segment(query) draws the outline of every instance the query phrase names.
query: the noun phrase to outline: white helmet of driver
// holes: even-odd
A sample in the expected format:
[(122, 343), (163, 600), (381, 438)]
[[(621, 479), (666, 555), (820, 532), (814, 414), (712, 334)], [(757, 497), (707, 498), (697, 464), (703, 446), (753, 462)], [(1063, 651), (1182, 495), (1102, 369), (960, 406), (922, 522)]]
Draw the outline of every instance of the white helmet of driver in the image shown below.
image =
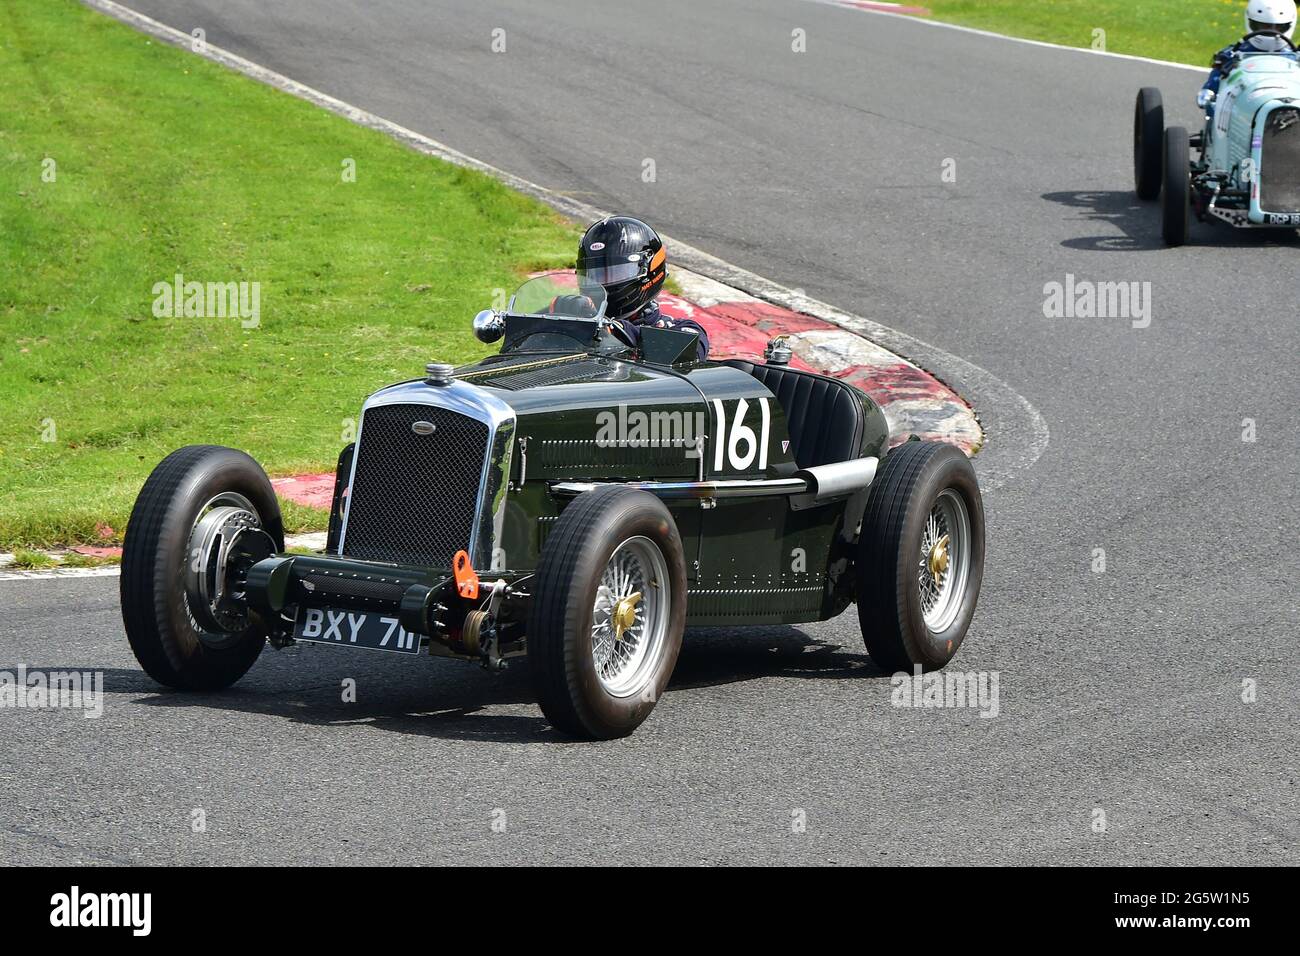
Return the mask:
[[(1297, 6), (1295, 0), (1250, 0), (1247, 7), (1246, 16), (1247, 33), (1262, 31), (1270, 31), (1290, 39), (1295, 31), (1297, 15)], [(1259, 36), (1249, 41), (1254, 48), (1263, 52), (1280, 52), (1290, 49), (1279, 37)]]

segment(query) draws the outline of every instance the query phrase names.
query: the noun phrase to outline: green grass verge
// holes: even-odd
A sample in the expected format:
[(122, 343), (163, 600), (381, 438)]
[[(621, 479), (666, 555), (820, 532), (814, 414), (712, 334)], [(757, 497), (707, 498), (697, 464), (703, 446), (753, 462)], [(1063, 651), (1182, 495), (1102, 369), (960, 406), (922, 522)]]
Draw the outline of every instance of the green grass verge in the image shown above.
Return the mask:
[[(289, 535), (328, 530), (328, 511), (312, 508), (296, 502), (279, 498), (285, 534)], [(336, 462), (333, 462), (325, 471), (332, 471)]]
[(56, 566), (57, 562), (45, 553), (21, 548), (17, 548), (13, 553), (13, 561), (5, 568), (15, 570), (35, 570), (51, 568)]
[[(136, 32), (71, 0), (0, 2), (0, 448), (0, 549), (119, 541), (134, 497), (152, 466), (181, 444), (209, 442), (244, 448), (275, 474), (330, 470), (363, 397), (380, 385), (417, 376), (431, 358), (463, 362), (487, 351), (469, 335), (469, 319), (529, 269), (571, 265), (579, 233), (549, 210), (482, 175), (429, 159), (312, 106)], [(181, 273), (188, 282), (260, 282), (260, 326), (245, 329), (239, 318), (155, 317), (155, 285)], [(290, 507), (285, 520), (290, 531), (321, 529), (323, 513)], [(343, 179), (347, 161), (355, 164), (355, 182)]]
[(928, 7), (937, 19), (1005, 34), (1085, 48), (1094, 46), (1094, 30), (1105, 30), (1105, 49), (1112, 52), (1139, 55), (1209, 67), (1212, 54), (1244, 35), (1244, 0), (917, 0), (917, 5)]
[(61, 555), (59, 566), (70, 568), (89, 568), (100, 567), (120, 563), (120, 557), (97, 557), (85, 555), (70, 551)]

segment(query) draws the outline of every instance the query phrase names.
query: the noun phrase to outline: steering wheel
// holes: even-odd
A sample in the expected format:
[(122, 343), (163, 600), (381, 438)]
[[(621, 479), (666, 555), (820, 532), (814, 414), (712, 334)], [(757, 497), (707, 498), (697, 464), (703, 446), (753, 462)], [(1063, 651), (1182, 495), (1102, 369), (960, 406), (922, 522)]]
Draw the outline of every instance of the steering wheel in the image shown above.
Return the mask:
[[(558, 317), (583, 319), (593, 315), (598, 309), (590, 297), (580, 294), (557, 296), (551, 303), (549, 309), (550, 314)], [(615, 338), (628, 347), (635, 349), (639, 346), (634, 337), (616, 320), (604, 315), (601, 319), (601, 327), (608, 330)]]
[(547, 311), (552, 315), (569, 318), (593, 318), (597, 310), (595, 304), (590, 297), (580, 294), (559, 295), (551, 301)]
[[(1283, 40), (1287, 45), (1290, 51), (1294, 53), (1300, 51), (1290, 38), (1279, 32), (1268, 30), (1258, 30), (1247, 34), (1243, 38), (1242, 43), (1246, 42), (1256, 37), (1266, 36)], [(1277, 53), (1285, 51), (1269, 51), (1257, 50), (1252, 53), (1266, 55), (1270, 53)], [(1240, 51), (1250, 55), (1253, 51)]]
[(621, 322), (606, 316), (603, 320), (604, 327), (609, 330), (614, 337), (627, 346), (634, 349), (638, 348), (638, 344), (635, 339), (624, 327)]
[[(579, 293), (559, 296), (552, 301), (549, 307), (550, 314), (559, 317), (581, 319), (591, 317), (598, 310), (591, 297)], [(616, 320), (604, 315), (601, 319), (601, 327), (607, 330), (624, 345), (634, 349), (639, 348), (636, 339)]]

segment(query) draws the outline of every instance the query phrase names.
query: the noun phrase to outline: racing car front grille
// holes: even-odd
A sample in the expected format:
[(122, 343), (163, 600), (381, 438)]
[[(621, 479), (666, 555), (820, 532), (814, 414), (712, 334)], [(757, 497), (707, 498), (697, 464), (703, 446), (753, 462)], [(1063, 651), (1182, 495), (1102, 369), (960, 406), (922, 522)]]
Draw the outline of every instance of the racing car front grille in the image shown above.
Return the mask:
[(1266, 212), (1277, 213), (1300, 213), (1300, 108), (1276, 108), (1268, 117), (1265, 125), (1260, 164), (1260, 208)]
[[(357, 445), (355, 475), (351, 487), (341, 552), (349, 557), (427, 567), (450, 568), (455, 551), (470, 548), (490, 431), (486, 424), (451, 410), (424, 404), (394, 404), (371, 407), (364, 413)], [(434, 425), (432, 433), (418, 434), (412, 428), (418, 421)]]

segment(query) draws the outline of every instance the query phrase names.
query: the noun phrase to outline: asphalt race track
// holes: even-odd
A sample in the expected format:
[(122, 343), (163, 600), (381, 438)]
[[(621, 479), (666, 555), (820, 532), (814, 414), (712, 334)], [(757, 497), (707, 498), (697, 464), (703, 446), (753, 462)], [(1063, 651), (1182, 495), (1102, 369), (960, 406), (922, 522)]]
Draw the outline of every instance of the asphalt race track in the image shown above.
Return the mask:
[[(1300, 678), (1297, 650), (1297, 276), (1300, 242), (1194, 226), (1191, 247), (1162, 249), (1157, 212), (1131, 195), (1131, 109), (1139, 85), (1161, 85), (1177, 119), (1196, 125), (1193, 72), (1020, 44), (797, 0), (590, 4), (587, 0), (395, 0), (363, 4), (334, 0), (131, 0), (132, 8), (324, 91), (533, 181), (607, 209), (626, 211), (740, 266), (934, 344), (1002, 378), (1041, 412), (1052, 434), (1043, 457), (985, 495), (991, 535), (981, 608), (954, 668), (998, 673), (1000, 713), (894, 708), (889, 677), (869, 664), (852, 613), (824, 627), (689, 633), (670, 694), (632, 739), (596, 745), (558, 739), (533, 705), (523, 664), (498, 677), (452, 662), (307, 648), (266, 655), (233, 691), (205, 697), (160, 693), (132, 659), (120, 625), (115, 578), (0, 583), (0, 667), (103, 668), (110, 697), (101, 720), (66, 712), (1, 711), (0, 857), (12, 862), (318, 863), (325, 862), (1294, 863), (1300, 850)], [(1151, 319), (1044, 317), (1045, 284), (1081, 281), (1150, 283)], [(976, 467), (994, 469), (1026, 435), (994, 432)], [(358, 702), (340, 701), (343, 679), (357, 679)], [(806, 30), (807, 53), (791, 52), (793, 29)], [(496, 27), (506, 29), (507, 52), (490, 52)], [(1243, 703), (1243, 680), (1256, 683), (1258, 699)], [(204, 810), (206, 832), (193, 833), (193, 810)]]

